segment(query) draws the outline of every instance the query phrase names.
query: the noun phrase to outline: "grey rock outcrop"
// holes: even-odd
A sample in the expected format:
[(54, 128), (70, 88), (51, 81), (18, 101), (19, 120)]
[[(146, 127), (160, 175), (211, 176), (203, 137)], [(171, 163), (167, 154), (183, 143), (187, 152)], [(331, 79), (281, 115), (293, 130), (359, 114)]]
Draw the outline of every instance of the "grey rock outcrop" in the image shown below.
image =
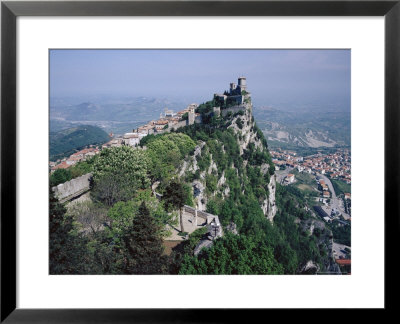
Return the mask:
[(276, 202), (276, 176), (274, 175), (270, 177), (270, 181), (268, 185), (268, 196), (264, 201), (261, 207), (265, 215), (272, 223), (277, 211)]
[(315, 274), (319, 272), (320, 270), (320, 266), (312, 261), (310, 260), (301, 268), (300, 273), (303, 274)]
[[(220, 174), (217, 181), (217, 189), (213, 192), (206, 191), (206, 176), (211, 174), (216, 175), (218, 172), (218, 168), (205, 142), (199, 142), (192, 157), (192, 161), (184, 164), (184, 170), (179, 171), (181, 176), (187, 171), (194, 173), (199, 170), (197, 163), (197, 158), (203, 154), (210, 154), (210, 163), (208, 167), (205, 171), (199, 173), (196, 180), (192, 181), (193, 192), (198, 210), (206, 210), (206, 206), (209, 198), (219, 195), (223, 199), (228, 198), (231, 191), (229, 187), (225, 171)], [(251, 142), (257, 150), (264, 151), (268, 149), (264, 146), (255, 128), (255, 122), (252, 113), (252, 105), (249, 99), (246, 103), (227, 109), (221, 110), (221, 115), (225, 116), (229, 113), (234, 115), (228, 128), (232, 130), (237, 136), (237, 140), (239, 148), (239, 154), (243, 154), (244, 150), (248, 149)], [(271, 176), (267, 189), (268, 193), (264, 200), (260, 205), (265, 215), (272, 223), (277, 211), (275, 200), (276, 184), (276, 176)], [(265, 174), (269, 168), (269, 164), (265, 163), (261, 167), (261, 171)], [(244, 159), (243, 167), (245, 170), (248, 161)], [(221, 148), (225, 153), (225, 147)], [(239, 175), (236, 169), (237, 177)], [(241, 188), (243, 193), (244, 188)], [(234, 167), (232, 163), (231, 167)]]
[(233, 222), (232, 222), (226, 227), (226, 231), (227, 231), (233, 234), (238, 235), (237, 227), (235, 223)]
[[(244, 114), (236, 116), (229, 127), (233, 129), (235, 133), (239, 135), (239, 139), (238, 142), (240, 150), (240, 154), (243, 154), (244, 150), (247, 149), (250, 143), (253, 143), (255, 147), (263, 151), (265, 149), (253, 128), (254, 128), (255, 124), (254, 120), (252, 116), (252, 103), (248, 103), (243, 105), (244, 109)], [(270, 179), (268, 186), (268, 195), (265, 199), (261, 205), (264, 214), (272, 223), (277, 211), (275, 199), (276, 199), (276, 178), (274, 174)], [(263, 174), (268, 173), (269, 166), (268, 164), (264, 164), (260, 167)], [(237, 123), (237, 120), (240, 120), (242, 127), (240, 128)], [(244, 168), (247, 165), (247, 161), (244, 161)]]
[(208, 201), (205, 191), (205, 186), (201, 181), (197, 180), (196, 180), (192, 182), (193, 189), (193, 193), (196, 203), (198, 209), (201, 210), (206, 210), (207, 201)]

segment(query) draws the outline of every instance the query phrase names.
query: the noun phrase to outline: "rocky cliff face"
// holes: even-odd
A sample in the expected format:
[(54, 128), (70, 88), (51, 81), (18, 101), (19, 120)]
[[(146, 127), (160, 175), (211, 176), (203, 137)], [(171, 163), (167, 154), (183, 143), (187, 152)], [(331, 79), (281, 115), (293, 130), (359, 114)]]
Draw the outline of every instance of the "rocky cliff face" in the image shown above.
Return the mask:
[(276, 198), (276, 176), (274, 175), (272, 176), (271, 177), (270, 182), (268, 186), (268, 191), (269, 195), (268, 196), (264, 201), (261, 207), (265, 215), (272, 223), (277, 211), (277, 209), (275, 200)]
[[(246, 108), (243, 115), (240, 115), (234, 118), (231, 127), (239, 137), (238, 143), (240, 148), (240, 154), (243, 155), (244, 151), (248, 148), (251, 143), (254, 144), (255, 148), (261, 151), (267, 150), (267, 149), (259, 138), (256, 131), (254, 131), (255, 126), (255, 122), (252, 113), (252, 103), (248, 103), (244, 105)], [(261, 206), (265, 216), (272, 222), (277, 210), (275, 201), (276, 193), (276, 178), (274, 174), (270, 179), (268, 187), (268, 194)], [(263, 164), (261, 168), (262, 173), (264, 174), (268, 172), (269, 164)], [(244, 166), (247, 166), (247, 161), (245, 159)], [(240, 124), (242, 126), (240, 129)]]
[(338, 265), (335, 261), (333, 254), (332, 247), (333, 242), (331, 230), (326, 227), (324, 222), (317, 219), (313, 218), (301, 221), (303, 220), (298, 220), (298, 224), (299, 224), (302, 231), (308, 233), (309, 236), (314, 236), (317, 242), (318, 247), (323, 253), (324, 257), (320, 260), (320, 264), (318, 264), (314, 261), (310, 260), (299, 269), (299, 273), (304, 274), (313, 274), (317, 273), (330, 274), (342, 274)]
[[(196, 175), (196, 179), (190, 181), (193, 189), (196, 207), (201, 210), (206, 210), (207, 204), (210, 198), (218, 196), (224, 199), (230, 196), (231, 191), (226, 176), (225, 170), (219, 170), (212, 153), (205, 141), (199, 141), (196, 147), (193, 155), (188, 157), (184, 162), (178, 176), (185, 177), (189, 174)], [(244, 155), (245, 151), (249, 149), (250, 144), (254, 150), (265, 152), (267, 148), (262, 141), (258, 133), (252, 113), (252, 103), (249, 101), (230, 117), (225, 115), (225, 120), (230, 120), (230, 125), (226, 128), (232, 130), (236, 137), (240, 155), (243, 159), (244, 170), (249, 162)], [(275, 195), (276, 189), (276, 179), (274, 174), (269, 178), (269, 184), (265, 189), (267, 193), (264, 199), (260, 200), (260, 206), (265, 216), (272, 222), (276, 213)], [(269, 164), (264, 162), (261, 166), (262, 175), (266, 175), (269, 170)], [(206, 183), (210, 178), (214, 178), (215, 184), (215, 190)], [(205, 158), (207, 161), (207, 168), (202, 168), (198, 166), (203, 163)], [(225, 154), (225, 149), (222, 144), (221, 151)]]
[(252, 107), (251, 103), (242, 105), (246, 108), (243, 110), (244, 114), (243, 115), (239, 115), (234, 118), (231, 125), (228, 127), (233, 129), (235, 133), (239, 135), (239, 139), (238, 141), (240, 149), (241, 156), (246, 148), (247, 149), (250, 143), (254, 144), (256, 148), (258, 148), (262, 151), (265, 149), (257, 136), (257, 134), (254, 130), (255, 124), (254, 118), (252, 114)]
[[(222, 175), (218, 178), (217, 185), (217, 190), (211, 193), (207, 194), (206, 189), (206, 176), (218, 173), (217, 172), (217, 166), (215, 162), (212, 157), (212, 154), (210, 154), (210, 164), (207, 170), (199, 172), (199, 179), (193, 180), (191, 183), (193, 190), (193, 194), (195, 201), (196, 208), (205, 212), (209, 196), (214, 196), (218, 193), (222, 194), (222, 197), (226, 197), (229, 195), (230, 189), (226, 184), (225, 172), (222, 172)], [(197, 159), (208, 152), (205, 142), (200, 142), (196, 148), (194, 154), (188, 161), (184, 161), (183, 166), (179, 174), (182, 176), (187, 172), (195, 173), (200, 169), (197, 163)]]

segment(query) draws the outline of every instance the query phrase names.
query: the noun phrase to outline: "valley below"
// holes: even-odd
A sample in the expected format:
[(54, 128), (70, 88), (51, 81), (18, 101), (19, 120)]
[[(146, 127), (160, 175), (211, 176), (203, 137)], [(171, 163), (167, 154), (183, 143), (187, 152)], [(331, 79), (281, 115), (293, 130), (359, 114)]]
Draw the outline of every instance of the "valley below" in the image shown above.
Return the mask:
[(294, 110), (286, 110), (267, 107), (254, 108), (254, 115), (260, 128), (268, 140), (269, 147), (274, 148), (294, 149), (311, 148), (323, 148), (346, 147), (350, 147), (350, 133), (351, 129), (350, 118), (350, 111), (337, 111), (318, 109), (314, 108), (309, 110), (304, 109)]

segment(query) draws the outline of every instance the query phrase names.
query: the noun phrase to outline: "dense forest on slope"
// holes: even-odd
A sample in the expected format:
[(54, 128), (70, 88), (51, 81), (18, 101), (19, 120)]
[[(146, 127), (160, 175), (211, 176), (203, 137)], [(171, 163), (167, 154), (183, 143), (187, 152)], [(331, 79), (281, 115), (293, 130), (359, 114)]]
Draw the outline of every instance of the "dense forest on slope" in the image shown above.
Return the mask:
[(98, 145), (102, 144), (106, 142), (110, 139), (107, 133), (103, 130), (98, 127), (94, 126), (86, 125), (81, 125), (76, 127), (70, 128), (56, 132), (50, 132), (50, 161), (54, 161), (61, 158), (68, 156), (72, 154), (76, 151), (84, 148), (89, 145)]
[[(332, 232), (319, 221), (312, 234), (308, 225), (315, 220), (306, 209), (300, 191), (293, 194), (291, 188), (278, 185), (277, 199), (278, 211), (273, 224), (261, 213), (258, 205), (253, 202), (246, 203), (243, 209), (238, 209), (231, 205), (237, 214), (245, 220), (246, 226), (236, 235), (229, 234), (219, 239), (219, 244), (215, 244), (212, 248), (202, 251), (199, 256), (194, 256), (186, 250), (181, 251), (177, 250), (176, 255), (180, 263), (179, 274), (186, 274), (278, 274), (286, 274), (307, 273), (304, 268), (308, 261), (312, 261), (321, 270), (326, 270), (332, 266), (329, 254), (329, 241), (332, 236)], [(311, 273), (317, 272), (315, 267)]]
[[(332, 269), (329, 244), (333, 233), (312, 216), (300, 191), (294, 188), (275, 185), (274, 168), (264, 136), (257, 126), (251, 113), (251, 104), (245, 105), (244, 109), (222, 117), (211, 114), (210, 109), (216, 102), (209, 102), (199, 106), (198, 112), (203, 116), (203, 123), (184, 127), (166, 134), (146, 136), (140, 143), (143, 148), (117, 147), (103, 150), (96, 158), (91, 166), (93, 176), (89, 201), (64, 209), (51, 195), (51, 224), (50, 245), (56, 249), (60, 249), (59, 240), (53, 233), (61, 233), (64, 241), (69, 243), (61, 261), (56, 253), (50, 255), (50, 273), (133, 274), (279, 274), (312, 273)], [(183, 204), (201, 206), (203, 210), (218, 216), (226, 234), (216, 240), (211, 247), (205, 248), (195, 255), (193, 250), (206, 233), (201, 229), (195, 231), (184, 241), (173, 249), (170, 255), (163, 254), (162, 240), (170, 235), (168, 228), (177, 227)], [(269, 200), (276, 195), (276, 216)], [(155, 185), (162, 199), (157, 199), (152, 191)]]

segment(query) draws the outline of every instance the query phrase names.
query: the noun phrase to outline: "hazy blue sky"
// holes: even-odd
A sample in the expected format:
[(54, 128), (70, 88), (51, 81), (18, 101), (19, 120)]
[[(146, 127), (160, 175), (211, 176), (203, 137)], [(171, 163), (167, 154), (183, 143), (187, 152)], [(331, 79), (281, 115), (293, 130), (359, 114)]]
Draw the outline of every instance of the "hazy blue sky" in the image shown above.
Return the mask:
[(229, 82), (236, 82), (239, 75), (247, 76), (247, 84), (256, 105), (303, 104), (317, 104), (350, 105), (350, 50), (51, 50), (50, 55), (50, 93), (52, 97), (72, 96), (89, 97), (94, 95), (127, 96), (160, 96), (177, 98), (197, 102), (211, 99), (213, 93), (221, 93), (229, 88)]

